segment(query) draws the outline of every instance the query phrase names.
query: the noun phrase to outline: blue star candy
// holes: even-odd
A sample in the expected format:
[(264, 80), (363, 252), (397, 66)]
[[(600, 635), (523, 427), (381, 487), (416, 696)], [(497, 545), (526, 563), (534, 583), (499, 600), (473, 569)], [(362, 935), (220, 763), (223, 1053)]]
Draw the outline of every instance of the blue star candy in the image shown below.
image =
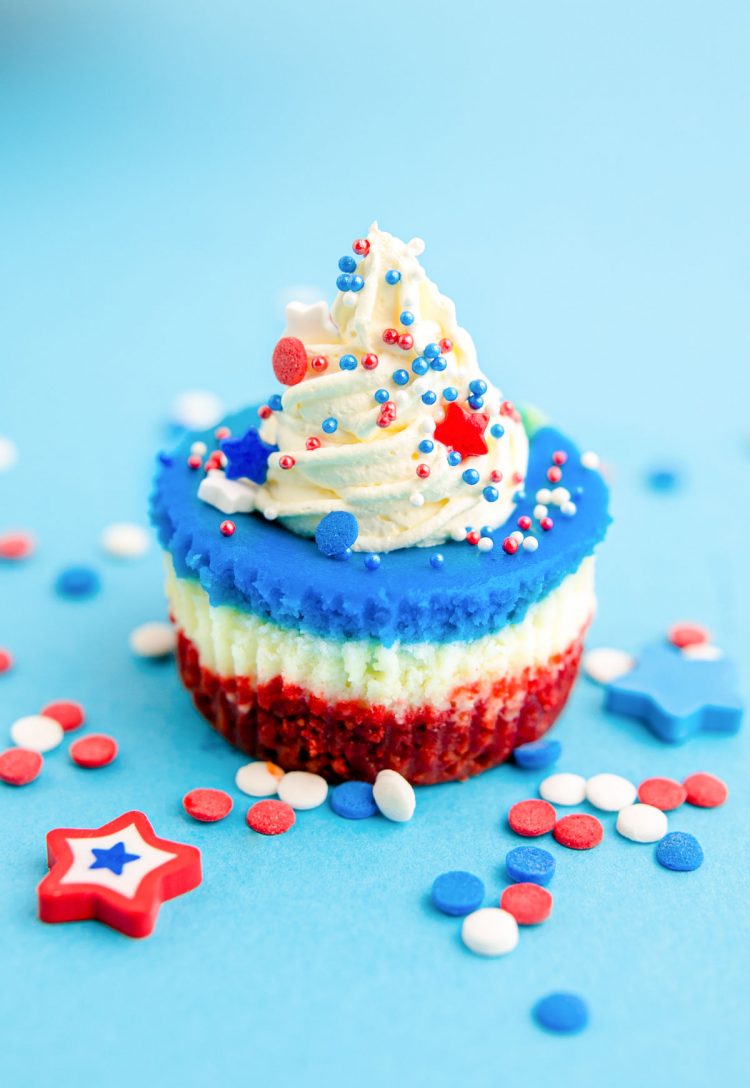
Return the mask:
[(646, 648), (631, 671), (608, 685), (605, 700), (605, 710), (643, 720), (659, 738), (668, 742), (679, 743), (701, 732), (736, 733), (740, 727), (743, 709), (737, 690), (736, 671), (732, 662), (724, 657), (717, 660), (690, 659), (668, 644), (656, 644)]
[(95, 858), (89, 869), (108, 869), (116, 875), (122, 875), (123, 869), (126, 864), (139, 859), (140, 855), (127, 853), (123, 842), (118, 842), (109, 848), (91, 848)]
[(242, 437), (227, 439), (221, 442), (221, 448), (227, 459), (225, 474), (228, 479), (248, 478), (257, 484), (265, 484), (269, 456), (278, 451), (278, 447), (267, 443), (261, 439), (257, 429), (251, 426)]

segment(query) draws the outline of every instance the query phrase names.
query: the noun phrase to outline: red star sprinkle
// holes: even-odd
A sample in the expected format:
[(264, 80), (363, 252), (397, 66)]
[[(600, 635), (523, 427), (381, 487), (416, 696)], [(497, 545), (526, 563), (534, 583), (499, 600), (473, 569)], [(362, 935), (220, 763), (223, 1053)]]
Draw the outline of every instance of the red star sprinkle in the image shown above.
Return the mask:
[(447, 406), (443, 420), (435, 427), (434, 438), (450, 449), (457, 451), (463, 458), (484, 455), (489, 451), (484, 436), (490, 418), (486, 413), (469, 412), (457, 403), (453, 402)]

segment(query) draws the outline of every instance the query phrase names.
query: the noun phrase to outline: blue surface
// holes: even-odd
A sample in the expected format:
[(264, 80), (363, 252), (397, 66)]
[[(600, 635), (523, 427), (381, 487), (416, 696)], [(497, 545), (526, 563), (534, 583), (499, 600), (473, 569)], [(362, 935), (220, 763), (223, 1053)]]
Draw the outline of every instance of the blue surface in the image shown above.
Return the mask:
[[(99, 556), (98, 533), (112, 520), (141, 519), (164, 418), (174, 393), (209, 386), (237, 409), (267, 387), (271, 353), (282, 328), (282, 291), (300, 284), (328, 294), (334, 261), (377, 214), (384, 228), (427, 239), (426, 264), (476, 338), (483, 364), (509, 397), (540, 404), (611, 467), (615, 522), (599, 557), (600, 610), (589, 643), (637, 650), (679, 619), (699, 619), (741, 664), (741, 692), (750, 694), (747, 559), (750, 401), (747, 327), (749, 31), (746, 3), (395, 4), (365, 5), (131, 3), (2, 8), (1, 429), (21, 446), (20, 465), (0, 478), (0, 525), (35, 529), (40, 549), (25, 565), (0, 565), (0, 643), (15, 651), (16, 670), (0, 678), (1, 727), (59, 696), (82, 699), (93, 730), (116, 735), (122, 752), (111, 766), (87, 773), (51, 752), (40, 780), (22, 790), (0, 789), (0, 930), (2, 1075), (9, 1085), (189, 1085), (252, 1082), (424, 1086), (526, 1084), (574, 1088), (603, 1077), (610, 1088), (631, 1088), (635, 1066), (657, 1085), (744, 1084), (750, 963), (750, 867), (736, 864), (750, 821), (748, 730), (667, 747), (635, 721), (602, 714), (602, 690), (582, 681), (554, 731), (565, 747), (560, 770), (678, 777), (705, 768), (729, 783), (729, 802), (711, 812), (687, 806), (669, 815), (670, 827), (699, 837), (706, 859), (696, 873), (670, 873), (656, 864), (653, 848), (623, 841), (606, 815), (603, 845), (581, 855), (548, 842), (557, 862), (554, 915), (501, 960), (479, 960), (462, 948), (456, 921), (436, 915), (428, 900), (433, 878), (451, 867), (476, 871), (495, 905), (504, 885), (503, 856), (517, 841), (501, 821), (507, 806), (530, 795), (540, 776), (509, 764), (468, 783), (420, 790), (413, 822), (343, 821), (327, 808), (301, 815), (291, 832), (272, 841), (250, 833), (232, 777), (241, 762), (191, 709), (170, 665), (135, 662), (126, 643), (133, 625), (163, 615), (159, 553), (129, 566)], [(157, 833), (201, 846), (206, 874), (202, 887), (163, 906), (154, 936), (138, 943), (94, 924), (46, 926), (36, 921), (34, 887), (45, 871), (44, 834), (54, 826), (97, 826), (136, 805), (149, 813)], [(539, 997), (562, 989), (583, 995), (592, 1011), (588, 1031), (564, 1040), (539, 1031), (530, 1013)], [(198, 825), (183, 814), (180, 798), (196, 785), (230, 789), (236, 810), (221, 824)], [(97, 565), (104, 587), (94, 600), (63, 602), (52, 590), (57, 571), (73, 562)], [(650, 467), (667, 464), (680, 469), (681, 488), (659, 495), (644, 482)]]

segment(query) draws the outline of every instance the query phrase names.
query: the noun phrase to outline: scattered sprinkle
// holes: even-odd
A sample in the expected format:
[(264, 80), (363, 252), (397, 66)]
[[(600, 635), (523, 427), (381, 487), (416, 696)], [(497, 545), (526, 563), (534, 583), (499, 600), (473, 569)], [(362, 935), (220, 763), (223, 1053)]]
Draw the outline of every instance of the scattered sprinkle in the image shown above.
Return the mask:
[(572, 814), (563, 817), (558, 821), (553, 830), (553, 835), (556, 841), (569, 849), (582, 850), (590, 849), (596, 846), (603, 840), (603, 828), (600, 822), (596, 817), (586, 814)]
[(641, 802), (664, 811), (671, 811), (681, 806), (687, 798), (687, 791), (684, 785), (674, 779), (655, 777), (643, 781), (638, 788), (638, 797)]
[(246, 818), (248, 826), (253, 830), (261, 834), (271, 836), (282, 834), (290, 830), (296, 819), (294, 810), (289, 805), (277, 800), (264, 800), (256, 803), (249, 810)]
[(482, 880), (472, 873), (458, 870), (445, 872), (434, 880), (431, 891), (431, 899), (434, 906), (442, 913), (453, 916), (464, 916), (478, 909), (484, 899), (485, 889)]
[(700, 867), (704, 859), (703, 849), (697, 839), (692, 834), (681, 832), (673, 832), (668, 834), (656, 845), (656, 859), (663, 867), (673, 871), (693, 871)]
[(551, 881), (555, 871), (555, 860), (552, 854), (542, 848), (527, 846), (522, 846), (512, 849), (506, 856), (505, 863), (508, 874), (514, 882), (523, 883), (528, 882), (545, 886)]
[(546, 834), (552, 830), (557, 820), (557, 816), (554, 807), (545, 800), (530, 799), (519, 802), (513, 805), (508, 814), (508, 824), (515, 833), (527, 837), (534, 837)]
[(537, 1002), (533, 1010), (533, 1017), (539, 1025), (549, 1031), (560, 1034), (574, 1034), (580, 1032), (587, 1026), (589, 1019), (588, 1007), (582, 998), (575, 994), (564, 992), (557, 992), (548, 995)]
[(14, 664), (14, 660), (12, 654), (6, 649), (0, 647), (0, 675), (4, 674), (11, 670)]
[(183, 798), (182, 803), (186, 813), (196, 820), (203, 822), (216, 822), (225, 818), (231, 811), (233, 807), (233, 801), (230, 795), (222, 790), (210, 788), (199, 788), (189, 791)]
[(656, 807), (643, 803), (635, 803), (622, 808), (618, 813), (616, 824), (616, 830), (623, 837), (638, 843), (651, 843), (656, 842), (663, 838), (668, 829), (668, 820), (663, 811)]
[(122, 522), (112, 524), (105, 528), (101, 540), (102, 547), (107, 554), (118, 558), (129, 559), (140, 558), (149, 550), (150, 540), (148, 532), (142, 526), (132, 523)]
[(201, 431), (211, 429), (219, 423), (224, 413), (224, 406), (220, 399), (213, 393), (201, 390), (191, 390), (178, 395), (173, 402), (171, 414), (173, 422), (189, 431)]
[(294, 809), (301, 811), (314, 809), (320, 806), (325, 802), (328, 792), (328, 786), (326, 780), (320, 775), (304, 771), (293, 771), (284, 775), (279, 781), (277, 788), (279, 798)]
[(171, 624), (159, 621), (153, 621), (142, 624), (131, 631), (129, 638), (129, 644), (132, 651), (136, 656), (146, 658), (162, 658), (174, 652), (176, 645), (176, 634)]
[(602, 647), (585, 652), (582, 661), (582, 667), (586, 676), (595, 683), (606, 685), (631, 671), (635, 664), (635, 659), (625, 651), (614, 648)]
[(283, 386), (294, 386), (306, 377), (308, 360), (304, 343), (296, 337), (287, 336), (281, 338), (275, 346), (272, 357), (272, 365), (275, 377)]
[(29, 715), (16, 720), (10, 727), (10, 733), (13, 743), (19, 747), (42, 753), (55, 749), (62, 741), (64, 732), (60, 723), (52, 718), (41, 715)]
[(511, 914), (498, 908), (481, 908), (466, 916), (462, 925), (461, 933), (462, 941), (469, 950), (478, 955), (492, 957), (507, 954), (517, 947), (519, 937), (517, 922)]
[(28, 784), (36, 779), (42, 770), (43, 762), (42, 756), (38, 751), (20, 747), (14, 747), (6, 750), (0, 754), (0, 781), (13, 786), (22, 786)]
[(679, 472), (674, 469), (666, 467), (659, 467), (649, 471), (646, 476), (646, 482), (651, 489), (659, 493), (667, 493), (677, 490), (682, 481)]
[(112, 737), (104, 734), (91, 734), (75, 740), (69, 748), (69, 754), (74, 763), (82, 768), (93, 769), (109, 765), (114, 761), (118, 753), (118, 745)]
[(551, 893), (545, 888), (535, 883), (522, 882), (514, 884), (504, 889), (500, 901), (501, 908), (511, 914), (519, 925), (535, 925), (540, 924), (549, 918), (552, 910), (553, 900)]
[(18, 450), (16, 445), (11, 439), (4, 435), (0, 435), (0, 472), (7, 471), (15, 465), (18, 459)]
[(369, 553), (365, 555), (363, 562), (366, 569), (370, 571), (377, 571), (381, 565), (381, 556), (376, 553)]
[(430, 556), (430, 566), (435, 570), (442, 570), (444, 563), (444, 557), (442, 553), (435, 553)]
[(23, 530), (0, 534), (0, 560), (15, 561), (26, 559), (34, 552), (36, 545), (33, 535)]
[(68, 700), (61, 700), (50, 703), (43, 707), (40, 713), (43, 717), (51, 718), (59, 723), (65, 733), (72, 732), (84, 725), (85, 717), (84, 709), (80, 703)]
[(600, 465), (600, 459), (598, 455), (590, 450), (581, 454), (581, 465), (585, 468), (591, 470), (597, 470)]
[(586, 796), (586, 779), (579, 775), (566, 772), (561, 772), (545, 778), (539, 786), (539, 792), (541, 797), (552, 804), (567, 807), (581, 804)]
[(669, 629), (667, 634), (668, 640), (671, 644), (681, 649), (688, 647), (702, 645), (710, 642), (711, 636), (710, 632), (702, 625), (695, 623), (683, 621), (672, 625)]
[(589, 778), (586, 785), (586, 798), (591, 805), (600, 810), (610, 812), (616, 812), (634, 803), (638, 792), (634, 784), (622, 776), (606, 773), (602, 773)]
[(343, 553), (355, 543), (358, 537), (359, 527), (356, 517), (350, 513), (343, 511), (336, 511), (325, 515), (316, 528), (315, 537), (318, 548), (322, 554), (328, 557), (334, 557)]
[(728, 798), (728, 789), (724, 782), (710, 774), (703, 772), (690, 775), (683, 782), (686, 793), (686, 801), (692, 805), (705, 808), (711, 808), (721, 806)]
[(254, 761), (240, 767), (235, 776), (235, 784), (240, 791), (250, 796), (257, 797), (270, 797), (277, 793), (279, 783), (285, 772), (275, 764), (269, 761)]
[(219, 526), (220, 531), (223, 536), (228, 537), (234, 535), (236, 528), (236, 523), (229, 519), (226, 519), (221, 522)]
[(551, 765), (559, 759), (562, 749), (561, 743), (554, 739), (547, 740), (543, 739), (526, 743), (519, 746), (513, 751), (513, 757), (517, 765), (525, 769), (540, 769)]
[(81, 566), (67, 568), (60, 572), (55, 581), (55, 589), (58, 594), (66, 598), (77, 599), (89, 598), (97, 594), (101, 587), (101, 581), (96, 571), (90, 568)]
[(360, 781), (353, 780), (343, 783), (334, 788), (330, 794), (330, 806), (336, 814), (346, 819), (357, 820), (368, 818), (377, 815), (378, 809), (373, 798), (373, 789), (371, 783)]
[(394, 770), (387, 769), (379, 772), (376, 778), (373, 788), (373, 798), (381, 814), (391, 821), (398, 822), (407, 822), (413, 817), (416, 805), (416, 798), (413, 788), (405, 778)]

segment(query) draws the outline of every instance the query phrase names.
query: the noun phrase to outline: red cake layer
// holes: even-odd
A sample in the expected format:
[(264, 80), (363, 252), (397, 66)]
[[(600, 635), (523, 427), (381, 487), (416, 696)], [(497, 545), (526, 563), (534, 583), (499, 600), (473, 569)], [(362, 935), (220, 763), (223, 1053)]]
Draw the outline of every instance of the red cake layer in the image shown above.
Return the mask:
[(201, 665), (195, 645), (179, 631), (178, 657), (181, 676), (202, 715), (230, 742), (256, 758), (270, 760), (287, 770), (303, 769), (319, 773), (331, 781), (354, 778), (372, 781), (382, 768), (396, 769), (415, 785), (463, 779), (503, 762), (517, 745), (537, 739), (551, 726), (563, 707), (576, 675), (582, 651), (583, 630), (562, 654), (553, 656), (543, 667), (495, 680), (486, 680), (456, 689), (447, 708), (437, 710), (427, 704), (400, 714), (359, 701), (328, 702), (300, 686), (287, 683), (280, 676), (257, 688), (244, 678), (221, 678)]

